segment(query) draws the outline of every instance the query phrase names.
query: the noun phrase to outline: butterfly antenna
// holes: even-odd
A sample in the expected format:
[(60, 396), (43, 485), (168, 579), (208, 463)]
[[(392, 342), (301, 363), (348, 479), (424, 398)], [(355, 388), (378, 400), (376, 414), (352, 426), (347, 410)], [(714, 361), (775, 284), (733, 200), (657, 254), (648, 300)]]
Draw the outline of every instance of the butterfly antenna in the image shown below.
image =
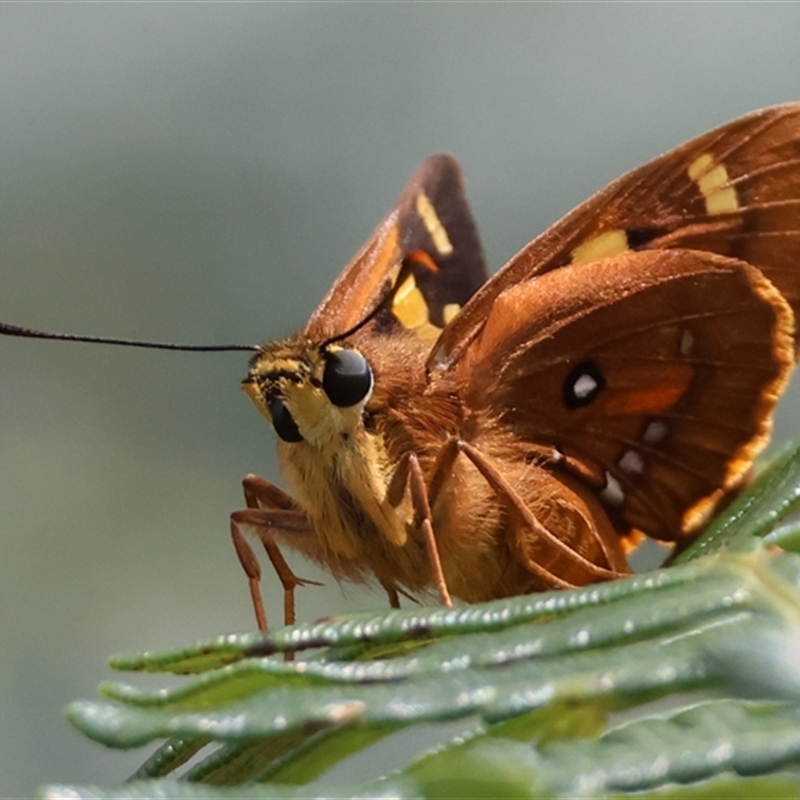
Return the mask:
[(393, 283), (387, 281), (374, 308), (356, 324), (344, 332), (324, 340), (321, 344), (322, 349), (330, 344), (347, 338), (361, 329), (374, 319), (382, 311), (391, 305), (395, 297), (407, 278), (412, 272), (413, 265), (421, 266), (433, 273), (438, 272), (438, 267), (431, 257), (424, 251), (416, 249), (406, 254), (397, 277)]
[(243, 351), (257, 351), (260, 346), (241, 344), (217, 345), (185, 345), (161, 342), (154, 342), (126, 339), (47, 332), (0, 322), (0, 335), (28, 338), (70, 341), (164, 350), (204, 352)]
[(376, 317), (383, 309), (387, 307), (393, 296), (395, 287), (389, 286), (386, 291), (377, 304), (368, 314), (352, 327), (344, 332), (324, 340), (321, 344), (322, 349), (335, 342), (340, 341), (349, 337), (361, 329)]

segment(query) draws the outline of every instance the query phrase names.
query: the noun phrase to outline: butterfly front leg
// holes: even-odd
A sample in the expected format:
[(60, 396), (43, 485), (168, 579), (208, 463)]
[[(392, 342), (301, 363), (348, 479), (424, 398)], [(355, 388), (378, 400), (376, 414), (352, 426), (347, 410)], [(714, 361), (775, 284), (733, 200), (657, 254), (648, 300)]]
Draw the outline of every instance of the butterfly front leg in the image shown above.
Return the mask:
[[(424, 477), (416, 454), (409, 452), (402, 457), (390, 482), (387, 492), (387, 498), (390, 505), (396, 508), (402, 501), (407, 487), (409, 491), (414, 513), (414, 524), (422, 533), (431, 569), (433, 583), (442, 605), (452, 607), (452, 600), (445, 578), (433, 529), (431, 509)], [(389, 595), (392, 607), (399, 607), (396, 588), (393, 593), (385, 586)]]
[(260, 589), (261, 568), (257, 558), (242, 532), (242, 527), (246, 527), (255, 533), (263, 544), (269, 559), (284, 589), (284, 625), (290, 625), (295, 623), (295, 602), (294, 591), (296, 587), (308, 585), (323, 585), (318, 582), (298, 577), (286, 561), (275, 540), (275, 532), (281, 532), (291, 536), (310, 535), (311, 529), (307, 516), (291, 497), (273, 484), (253, 474), (246, 476), (243, 481), (244, 496), (247, 508), (233, 512), (230, 517), (230, 529), (235, 550), (248, 579), (249, 588), (259, 630), (267, 630), (267, 618)]

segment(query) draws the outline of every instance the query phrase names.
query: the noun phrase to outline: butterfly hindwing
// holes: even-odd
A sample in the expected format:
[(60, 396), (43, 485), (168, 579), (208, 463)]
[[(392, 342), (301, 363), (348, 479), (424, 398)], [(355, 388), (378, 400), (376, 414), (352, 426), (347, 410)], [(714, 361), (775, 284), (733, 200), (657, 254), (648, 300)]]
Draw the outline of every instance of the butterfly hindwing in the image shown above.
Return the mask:
[(579, 270), (556, 270), (508, 289), (497, 298), (480, 333), (456, 368), (466, 387), (465, 403), (484, 421), (475, 443), (488, 449), (498, 427), (510, 435), (521, 458), (553, 447), (552, 469), (571, 471), (596, 490), (620, 534), (638, 530), (658, 539), (671, 540), (697, 526), (723, 492), (736, 485), (769, 434), (771, 412), (793, 368), (793, 316), (786, 301), (761, 272), (737, 260), (698, 251), (668, 250), (645, 253), (627, 252), (595, 262), (590, 282)]

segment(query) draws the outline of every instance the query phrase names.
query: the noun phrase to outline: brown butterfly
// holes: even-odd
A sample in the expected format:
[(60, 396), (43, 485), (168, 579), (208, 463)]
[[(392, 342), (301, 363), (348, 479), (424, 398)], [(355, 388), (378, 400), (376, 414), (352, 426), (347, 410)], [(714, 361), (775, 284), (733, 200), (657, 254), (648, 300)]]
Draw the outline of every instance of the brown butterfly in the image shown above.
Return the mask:
[(488, 281), (484, 258), (454, 160), (436, 155), (419, 167), (393, 209), (333, 286), (298, 336), (263, 346), (252, 360), (244, 388), (279, 435), (279, 457), (293, 495), (251, 475), (244, 482), (248, 509), (232, 514), (231, 531), (250, 581), (261, 628), (266, 625), (258, 590), (258, 564), (240, 532), (246, 526), (260, 536), (285, 588), (287, 619), (293, 619), (293, 589), (300, 584), (276, 548), (284, 543), (327, 568), (337, 579), (380, 582), (395, 607), (400, 594), (435, 590), (444, 604), (454, 595), (469, 602), (612, 579), (629, 572), (625, 554), (646, 535), (664, 542), (686, 542), (725, 495), (739, 486), (770, 433), (772, 412), (795, 362), (795, 315), (800, 304), (800, 103), (751, 114), (678, 148), (614, 182), (535, 239)]
[[(682, 547), (720, 503), (741, 484), (770, 433), (772, 412), (795, 362), (795, 317), (800, 307), (800, 103), (756, 112), (686, 144), (613, 182), (534, 240), (490, 280), (456, 163), (448, 156), (432, 156), (416, 172), (393, 208), (296, 336), (256, 348), (243, 387), (277, 432), (279, 457), (293, 495), (251, 474), (243, 480), (247, 507), (231, 514), (231, 534), (250, 583), (259, 628), (267, 624), (259, 589), (260, 567), (242, 532), (247, 528), (261, 539), (285, 589), (285, 621), (294, 620), (294, 588), (305, 583), (289, 567), (277, 546), (286, 544), (322, 565), (340, 580), (379, 582), (395, 607), (401, 594), (417, 597), (432, 591), (447, 605), (452, 595), (470, 602), (615, 578), (630, 572), (625, 555), (646, 536)], [(50, 336), (5, 325), (5, 334)]]

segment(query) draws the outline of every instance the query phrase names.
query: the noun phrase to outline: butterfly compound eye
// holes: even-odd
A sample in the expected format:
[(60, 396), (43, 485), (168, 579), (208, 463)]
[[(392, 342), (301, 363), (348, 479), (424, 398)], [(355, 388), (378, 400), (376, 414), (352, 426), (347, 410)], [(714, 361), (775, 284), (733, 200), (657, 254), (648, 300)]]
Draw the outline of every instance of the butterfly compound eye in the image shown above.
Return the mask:
[(301, 442), (303, 438), (291, 414), (281, 399), (277, 397), (273, 397), (268, 403), (268, 409), (272, 418), (273, 426), (278, 436), (283, 440), (287, 442)]
[(323, 376), (323, 389), (331, 402), (336, 406), (344, 408), (355, 405), (363, 400), (371, 391), (373, 383), (373, 375), (369, 364), (363, 356), (355, 351), (347, 349), (325, 353), (326, 363)]

